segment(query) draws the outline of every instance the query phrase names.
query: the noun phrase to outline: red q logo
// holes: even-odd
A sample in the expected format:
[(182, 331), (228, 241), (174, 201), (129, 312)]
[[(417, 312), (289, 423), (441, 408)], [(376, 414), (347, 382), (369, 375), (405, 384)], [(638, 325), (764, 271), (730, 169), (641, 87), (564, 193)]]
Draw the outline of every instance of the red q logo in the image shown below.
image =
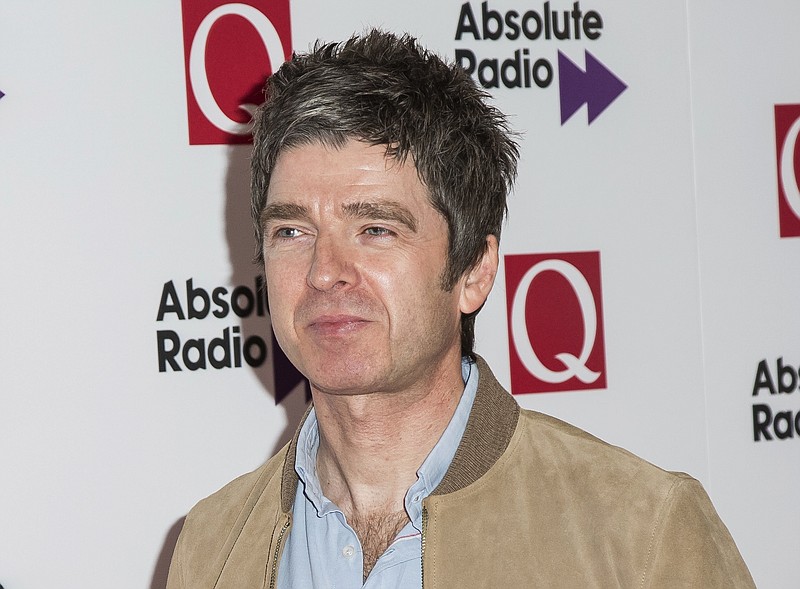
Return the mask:
[(775, 119), (779, 205), (780, 237), (800, 237), (800, 185), (798, 181), (798, 171), (800, 171), (800, 143), (797, 138), (800, 133), (800, 105), (775, 105)]
[(289, 0), (254, 0), (232, 3), (215, 0), (182, 0), (185, 68), (190, 145), (250, 143), (250, 124), (253, 112), (263, 100), (262, 90), (267, 77), (291, 56)]
[(578, 253), (515, 255), (505, 255), (505, 266), (512, 393), (517, 394), (606, 388), (606, 382), (599, 252), (576, 252)]

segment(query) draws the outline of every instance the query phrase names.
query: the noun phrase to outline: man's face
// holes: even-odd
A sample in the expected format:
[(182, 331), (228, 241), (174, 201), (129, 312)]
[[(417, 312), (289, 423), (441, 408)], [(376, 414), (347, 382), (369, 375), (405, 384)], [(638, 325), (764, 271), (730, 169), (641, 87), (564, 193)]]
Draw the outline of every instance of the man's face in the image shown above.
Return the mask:
[(461, 281), (449, 293), (442, 290), (440, 280), (447, 258), (448, 236), (446, 220), (431, 206), (427, 192), (410, 160), (403, 165), (384, 157), (386, 147), (351, 141), (339, 150), (316, 143), (287, 150), (280, 155), (273, 171), (263, 216), (265, 269), (272, 325), (276, 336), (286, 355), (319, 391), (341, 394), (400, 391), (416, 386), (432, 385), (445, 374), (459, 369), (460, 345)]

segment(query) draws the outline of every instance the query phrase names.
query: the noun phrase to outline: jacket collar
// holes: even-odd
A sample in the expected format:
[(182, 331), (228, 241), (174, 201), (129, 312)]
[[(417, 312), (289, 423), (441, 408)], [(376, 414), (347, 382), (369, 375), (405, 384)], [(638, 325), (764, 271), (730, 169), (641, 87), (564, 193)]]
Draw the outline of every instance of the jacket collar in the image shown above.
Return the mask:
[(454, 492), (475, 482), (489, 470), (505, 451), (515, 430), (519, 418), (520, 408), (514, 399), (502, 387), (497, 381), (487, 363), (479, 356), (475, 355), (479, 373), (479, 381), (475, 399), (463, 436), (452, 462), (445, 476), (432, 495), (441, 495)]
[[(480, 356), (475, 355), (479, 373), (479, 381), (475, 399), (462, 439), (444, 478), (431, 495), (441, 495), (454, 492), (476, 481), (488, 471), (506, 449), (516, 427), (520, 411), (518, 404), (502, 387), (495, 378), (488, 365)], [(310, 411), (309, 406), (289, 445), (283, 468), (281, 490), (281, 507), (284, 513), (291, 513), (298, 484), (298, 479), (295, 469), (296, 449), (300, 430)]]

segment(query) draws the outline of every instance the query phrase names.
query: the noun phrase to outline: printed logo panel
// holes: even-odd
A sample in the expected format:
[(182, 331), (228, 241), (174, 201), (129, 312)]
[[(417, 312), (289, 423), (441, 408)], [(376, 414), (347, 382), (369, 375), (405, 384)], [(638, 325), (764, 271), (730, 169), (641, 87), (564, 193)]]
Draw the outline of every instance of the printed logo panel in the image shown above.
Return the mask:
[(189, 140), (191, 145), (249, 143), (251, 139), (250, 125), (254, 111), (263, 101), (263, 89), (266, 78), (291, 56), (291, 38), (289, 0), (246, 0), (242, 2), (226, 3), (219, 0), (182, 0), (182, 9)]
[(775, 125), (776, 137), (779, 221), (781, 237), (800, 237), (800, 184), (797, 177), (800, 172), (800, 142), (798, 138), (800, 131), (800, 105), (775, 105)]
[(597, 251), (549, 254), (505, 255), (506, 286), (512, 394), (518, 394), (599, 389), (606, 388), (606, 376), (600, 264), (600, 255)]
[[(598, 10), (582, 8), (580, 2), (573, 2), (571, 6), (555, 7), (548, 1), (519, 4), (509, 10), (501, 10), (487, 2), (468, 1), (460, 5), (455, 28), (455, 61), (483, 87), (491, 90), (500, 89), (519, 91), (549, 89), (557, 76), (559, 97), (561, 126), (565, 124), (583, 105), (587, 106), (587, 122), (590, 126), (629, 86), (587, 49), (606, 34), (604, 17)], [(580, 65), (579, 49), (583, 49), (584, 66)], [(576, 61), (568, 58), (566, 47), (576, 57)]]
[(307, 400), (311, 399), (309, 383), (284, 354), (273, 333), (269, 339), (262, 334), (272, 331), (268, 319), (268, 304), (265, 285), (262, 276), (256, 276), (251, 284), (208, 286), (189, 278), (185, 282), (170, 280), (163, 284), (156, 315), (156, 358), (159, 373), (166, 374), (249, 368), (258, 373), (267, 366), (270, 354), (274, 380), (268, 388), (274, 392), (276, 405), (303, 384)]
[(795, 363), (786, 360), (781, 356), (772, 362), (765, 358), (758, 362), (751, 397), (758, 397), (758, 402), (752, 405), (753, 437), (755, 442), (783, 441), (789, 439), (800, 440), (800, 407), (792, 396), (800, 390), (800, 367)]

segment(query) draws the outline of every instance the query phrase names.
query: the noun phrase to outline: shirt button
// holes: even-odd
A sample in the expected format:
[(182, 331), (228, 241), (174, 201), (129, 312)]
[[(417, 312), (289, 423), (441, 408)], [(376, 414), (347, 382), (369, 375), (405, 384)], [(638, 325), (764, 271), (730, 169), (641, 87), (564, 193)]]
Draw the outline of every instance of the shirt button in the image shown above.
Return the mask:
[(349, 558), (353, 557), (355, 550), (353, 546), (351, 545), (346, 545), (342, 550), (342, 554), (344, 557)]

